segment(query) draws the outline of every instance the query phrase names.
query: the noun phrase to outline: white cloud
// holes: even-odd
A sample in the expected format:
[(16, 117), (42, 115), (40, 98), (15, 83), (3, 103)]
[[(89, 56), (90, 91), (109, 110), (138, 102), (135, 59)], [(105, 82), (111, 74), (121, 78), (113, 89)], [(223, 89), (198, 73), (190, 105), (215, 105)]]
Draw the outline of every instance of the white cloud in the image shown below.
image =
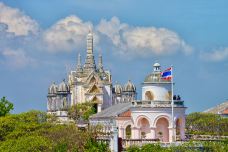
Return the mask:
[(200, 53), (202, 54), (200, 56), (203, 60), (216, 62), (222, 61), (226, 59), (228, 59), (228, 48), (226, 47), (227, 48), (222, 48), (215, 50), (211, 52)]
[(110, 21), (108, 21), (104, 19), (102, 19), (96, 29), (101, 33), (107, 36), (111, 39), (113, 44), (117, 46), (121, 46), (121, 31), (123, 31), (123, 30), (128, 28), (128, 25), (126, 24), (120, 23), (119, 19), (116, 17), (112, 17)]
[(133, 27), (124, 23), (120, 23), (119, 19), (116, 17), (114, 17), (109, 21), (102, 19), (101, 21), (97, 27), (97, 30), (111, 39), (112, 43), (117, 47), (119, 47), (118, 51), (120, 52), (118, 53), (130, 53), (137, 56), (138, 55), (144, 56), (153, 55), (165, 55), (174, 53), (178, 51), (181, 51), (187, 54), (191, 52), (192, 48), (188, 45), (186, 43), (183, 39), (180, 38), (178, 34), (170, 30), (164, 28), (146, 27)]
[(32, 58), (28, 56), (25, 52), (26, 51), (20, 50), (22, 49), (14, 50), (10, 49), (6, 49), (2, 51), (1, 54), (3, 57), (4, 59), (0, 62), (3, 64), (15, 69), (18, 69), (33, 65), (37, 64), (36, 63), (36, 61)]
[[(121, 54), (126, 53), (132, 56), (141, 56), (145, 57), (153, 55), (168, 55), (178, 51), (188, 53), (193, 49), (175, 32), (165, 28), (145, 27), (135, 27), (121, 22), (117, 17), (113, 17), (109, 20), (102, 19), (98, 25), (93, 28), (94, 25), (90, 22), (86, 22), (74, 15), (64, 18), (58, 21), (49, 28), (45, 29), (39, 29), (38, 23), (26, 15), (18, 9), (12, 8), (0, 2), (0, 42), (1, 40), (0, 49), (3, 50), (10, 47), (13, 50), (26, 50), (26, 53), (34, 51), (47, 51), (56, 53), (59, 52), (68, 52), (85, 48), (86, 46), (86, 36), (91, 28), (93, 29), (94, 37), (94, 47), (101, 49), (104, 47), (110, 48), (114, 53)], [(98, 43), (100, 39), (102, 39), (102, 43)], [(28, 34), (30, 33), (36, 33), (34, 34)], [(112, 43), (105, 43), (110, 42)]]
[[(43, 39), (49, 51), (55, 52), (62, 51), (72, 51), (72, 49), (79, 48), (80, 48), (86, 44), (86, 36), (91, 28), (93, 27), (92, 23), (88, 22), (84, 22), (79, 18), (76, 16), (69, 16), (65, 18), (61, 20), (60, 20), (50, 28), (46, 30), (43, 34)], [(95, 37), (96, 40), (98, 40), (98, 37)]]
[(128, 49), (135, 50), (137, 50), (140, 54), (140, 50), (144, 50), (144, 53), (148, 54), (152, 53), (157, 55), (170, 54), (180, 50), (185, 51), (189, 51), (188, 47), (183, 40), (179, 37), (177, 33), (174, 32), (164, 28), (161, 28), (157, 29), (153, 27), (146, 27), (148, 28), (142, 27), (137, 27), (132, 29), (125, 32), (124, 31), (123, 37)]
[(7, 25), (7, 32), (11, 32), (15, 34), (16, 36), (27, 35), (30, 33), (31, 33), (35, 34), (38, 30), (38, 26), (37, 22), (32, 19), (28, 16), (26, 15), (18, 9), (12, 8), (3, 4), (4, 3), (0, 2), (0, 23), (3, 23)]

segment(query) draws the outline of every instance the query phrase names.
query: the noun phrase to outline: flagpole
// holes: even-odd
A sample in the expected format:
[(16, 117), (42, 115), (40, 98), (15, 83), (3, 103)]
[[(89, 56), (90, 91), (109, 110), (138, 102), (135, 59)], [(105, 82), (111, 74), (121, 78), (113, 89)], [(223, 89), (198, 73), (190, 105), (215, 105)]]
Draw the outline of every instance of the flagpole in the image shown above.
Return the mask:
[(172, 142), (176, 141), (175, 140), (174, 124), (174, 107), (173, 92), (173, 66), (171, 66), (171, 76), (172, 74), (171, 81), (171, 102), (172, 116), (171, 115), (172, 119)]

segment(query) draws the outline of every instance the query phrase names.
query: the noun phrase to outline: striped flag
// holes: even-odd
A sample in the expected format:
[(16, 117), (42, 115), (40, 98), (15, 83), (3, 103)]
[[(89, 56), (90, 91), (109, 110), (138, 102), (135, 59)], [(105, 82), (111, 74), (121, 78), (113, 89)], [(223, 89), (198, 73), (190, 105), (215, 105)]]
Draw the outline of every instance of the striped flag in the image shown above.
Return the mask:
[(167, 80), (171, 80), (172, 78), (172, 67), (168, 68), (164, 71), (162, 72), (161, 73), (161, 78)]

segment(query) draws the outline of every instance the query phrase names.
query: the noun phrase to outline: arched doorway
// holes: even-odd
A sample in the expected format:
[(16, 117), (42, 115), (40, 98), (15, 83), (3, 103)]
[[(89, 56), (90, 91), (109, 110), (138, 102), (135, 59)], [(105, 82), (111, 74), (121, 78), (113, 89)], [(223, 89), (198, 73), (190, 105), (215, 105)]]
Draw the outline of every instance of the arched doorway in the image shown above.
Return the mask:
[(97, 113), (98, 111), (98, 104), (97, 103), (93, 103), (94, 112)]
[(156, 138), (160, 139), (162, 142), (169, 142), (169, 131), (168, 126), (169, 128), (169, 123), (167, 119), (163, 117), (161, 118), (159, 118), (156, 123)]
[(125, 137), (126, 139), (130, 139), (131, 137), (131, 125), (128, 125), (125, 130)]
[(150, 91), (146, 91), (145, 95), (145, 99), (148, 100), (154, 100), (154, 97), (152, 92)]
[(139, 118), (138, 125), (140, 128), (140, 138), (145, 139), (146, 139), (150, 138), (149, 133), (150, 135), (151, 130), (150, 132), (150, 126), (149, 121), (145, 118), (141, 118), (140, 120)]

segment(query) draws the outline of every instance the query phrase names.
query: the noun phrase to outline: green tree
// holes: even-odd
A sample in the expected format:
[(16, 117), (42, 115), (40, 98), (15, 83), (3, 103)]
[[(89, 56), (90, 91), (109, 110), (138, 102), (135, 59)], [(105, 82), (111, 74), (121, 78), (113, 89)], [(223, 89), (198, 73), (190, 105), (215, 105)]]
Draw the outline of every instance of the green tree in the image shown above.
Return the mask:
[(93, 107), (93, 103), (89, 102), (84, 102), (86, 103), (79, 103), (75, 105), (74, 105), (68, 110), (68, 114), (70, 118), (76, 121), (80, 119), (87, 120), (88, 120), (91, 115), (94, 114), (95, 114), (95, 108)]
[(3, 116), (7, 115), (10, 111), (14, 109), (13, 107), (13, 103), (9, 102), (6, 98), (7, 97), (2, 97), (0, 101), (0, 117)]
[(36, 111), (32, 110), (34, 111), (24, 112), (25, 113), (7, 115), (4, 117), (0, 117), (0, 152), (15, 152), (19, 151), (28, 152), (32, 151), (36, 152), (40, 151), (49, 152), (66, 152), (71, 151), (69, 152), (100, 151), (108, 151), (108, 146), (103, 143), (98, 143), (96, 140), (96, 135), (97, 133), (92, 130), (94, 129), (84, 130), (79, 130), (75, 124), (61, 124), (51, 123), (46, 120), (50, 119), (45, 112)]

